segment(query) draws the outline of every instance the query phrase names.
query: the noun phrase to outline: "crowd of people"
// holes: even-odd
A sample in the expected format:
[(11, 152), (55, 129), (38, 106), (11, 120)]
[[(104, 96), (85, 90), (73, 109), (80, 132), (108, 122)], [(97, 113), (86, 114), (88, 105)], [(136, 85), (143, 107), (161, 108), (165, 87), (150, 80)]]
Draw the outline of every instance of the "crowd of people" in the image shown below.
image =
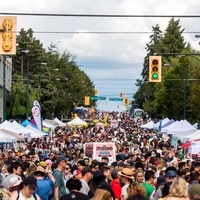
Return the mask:
[[(164, 138), (154, 130), (148, 130), (140, 128), (142, 120), (138, 119), (131, 119), (126, 113), (117, 113), (113, 112), (107, 114), (106, 118), (108, 123), (114, 119), (118, 120), (119, 124), (118, 128), (107, 127), (103, 128), (87, 127), (58, 127), (54, 132), (52, 138), (48, 137), (35, 139), (21, 147), (13, 148), (8, 151), (4, 150), (0, 153), (1, 183), (0, 198), (14, 200), (74, 200), (144, 200), (148, 199), (153, 200), (196, 200), (200, 199), (200, 162), (196, 159), (189, 156), (184, 150), (181, 145), (181, 141), (178, 141), (177, 148), (171, 145), (171, 138)], [(84, 144), (88, 142), (111, 142), (115, 144), (116, 160), (111, 163), (109, 156), (103, 156), (99, 161), (86, 156), (84, 152)]]

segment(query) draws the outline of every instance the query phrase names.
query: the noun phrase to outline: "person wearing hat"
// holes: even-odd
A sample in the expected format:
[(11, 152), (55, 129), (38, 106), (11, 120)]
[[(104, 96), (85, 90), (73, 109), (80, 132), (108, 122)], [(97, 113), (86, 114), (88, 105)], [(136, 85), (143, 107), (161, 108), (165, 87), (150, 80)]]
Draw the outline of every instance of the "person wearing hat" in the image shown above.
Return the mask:
[(36, 193), (35, 195), (35, 191), (37, 188), (37, 181), (35, 177), (33, 176), (29, 176), (27, 177), (26, 177), (20, 185), (20, 190), (18, 191), (13, 192), (10, 197), (10, 200), (14, 200), (18, 199), (19, 200), (23, 199), (40, 200), (40, 198)]
[(12, 193), (13, 192), (19, 190), (20, 182), (21, 184), (22, 180), (21, 177), (12, 177), (9, 181), (9, 186), (7, 191), (10, 196)]
[(168, 167), (165, 172), (166, 173), (165, 176), (165, 182), (161, 183), (163, 184), (159, 186), (155, 194), (155, 198), (154, 196), (153, 200), (157, 200), (163, 196), (162, 194), (163, 188), (165, 184), (165, 183), (169, 182), (173, 182), (174, 178), (177, 177), (176, 169), (173, 167)]
[(189, 196), (191, 200), (200, 200), (200, 184), (194, 184), (196, 185), (192, 185), (189, 192)]
[(128, 168), (124, 168), (123, 170), (118, 172), (118, 173), (121, 177), (121, 182), (124, 186), (122, 188), (122, 199), (127, 199), (128, 195), (127, 190), (128, 186), (131, 184), (134, 179), (134, 175), (132, 170)]
[(122, 171), (122, 168), (123, 170), (126, 166), (126, 164), (122, 161), (120, 161), (118, 164), (118, 170), (121, 171)]
[(50, 199), (53, 200), (59, 200), (61, 197), (62, 196), (66, 194), (66, 189), (64, 180), (63, 176), (63, 172), (66, 168), (66, 160), (67, 160), (65, 156), (61, 155), (58, 155), (60, 156), (57, 156), (56, 160), (57, 164), (57, 168), (53, 171), (53, 175), (55, 179), (54, 190), (54, 196)]
[(37, 185), (38, 187), (36, 191), (35, 192), (41, 199), (42, 200), (48, 200), (51, 193), (52, 195), (53, 191), (53, 184), (55, 183), (55, 179), (53, 175), (46, 170), (41, 166), (38, 166), (35, 172), (34, 173), (35, 178), (36, 176), (37, 181)]
[(109, 183), (105, 182), (102, 182), (97, 188), (94, 194), (94, 198), (93, 196), (92, 200), (100, 200), (98, 199), (107, 200), (112, 200), (116, 197), (114, 197), (114, 192), (113, 194), (112, 188)]

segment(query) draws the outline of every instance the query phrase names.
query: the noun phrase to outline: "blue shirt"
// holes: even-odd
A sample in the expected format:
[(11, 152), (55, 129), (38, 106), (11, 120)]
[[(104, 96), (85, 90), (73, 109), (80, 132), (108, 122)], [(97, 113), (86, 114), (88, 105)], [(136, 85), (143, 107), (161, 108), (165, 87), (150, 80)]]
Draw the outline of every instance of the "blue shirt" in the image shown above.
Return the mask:
[(48, 200), (49, 196), (49, 194), (48, 196), (49, 192), (53, 189), (53, 181), (51, 180), (47, 177), (48, 178), (42, 179), (38, 179), (37, 181), (37, 185), (38, 187), (36, 191), (35, 192), (41, 199), (42, 200)]

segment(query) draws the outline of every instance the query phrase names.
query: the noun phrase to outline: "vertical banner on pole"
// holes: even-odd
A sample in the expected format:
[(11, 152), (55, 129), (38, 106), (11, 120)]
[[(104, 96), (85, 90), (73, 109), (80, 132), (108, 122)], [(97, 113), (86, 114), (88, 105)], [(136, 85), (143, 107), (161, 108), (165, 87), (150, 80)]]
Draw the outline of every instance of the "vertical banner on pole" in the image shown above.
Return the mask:
[(42, 130), (42, 126), (41, 115), (41, 108), (39, 102), (35, 100), (33, 104), (32, 110), (32, 114), (36, 124), (39, 130)]

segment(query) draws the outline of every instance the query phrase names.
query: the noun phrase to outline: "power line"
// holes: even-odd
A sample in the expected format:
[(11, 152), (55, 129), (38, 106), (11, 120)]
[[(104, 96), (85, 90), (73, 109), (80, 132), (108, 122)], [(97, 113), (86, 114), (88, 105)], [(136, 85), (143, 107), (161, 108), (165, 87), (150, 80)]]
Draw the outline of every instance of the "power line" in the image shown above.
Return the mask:
[(200, 15), (157, 15), (153, 14), (141, 15), (133, 15), (115, 14), (76, 14), (54, 13), (48, 14), (50, 13), (19, 13), (13, 12), (11, 13), (1, 12), (0, 15), (8, 15), (25, 16), (39, 16), (56, 17), (87, 17), (110, 18), (170, 18), (174, 17), (181, 18), (200, 18)]

